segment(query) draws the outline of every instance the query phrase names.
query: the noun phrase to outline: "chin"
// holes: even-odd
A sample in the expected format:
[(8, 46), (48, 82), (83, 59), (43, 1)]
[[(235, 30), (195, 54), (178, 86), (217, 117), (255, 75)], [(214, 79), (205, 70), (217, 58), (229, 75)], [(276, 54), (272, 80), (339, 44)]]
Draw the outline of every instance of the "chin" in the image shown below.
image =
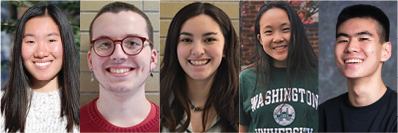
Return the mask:
[(116, 93), (122, 93), (131, 91), (131, 90), (125, 87), (111, 87), (107, 89), (110, 91)]
[(54, 76), (40, 75), (38, 76), (33, 76), (36, 80), (45, 81), (53, 79), (55, 76)]

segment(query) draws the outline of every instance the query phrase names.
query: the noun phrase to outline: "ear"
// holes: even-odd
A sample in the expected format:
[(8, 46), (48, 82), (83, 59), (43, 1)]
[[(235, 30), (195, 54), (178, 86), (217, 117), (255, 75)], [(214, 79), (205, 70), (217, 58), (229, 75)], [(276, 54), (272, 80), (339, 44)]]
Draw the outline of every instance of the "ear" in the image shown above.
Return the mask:
[(93, 71), (92, 63), (91, 56), (91, 52), (90, 49), (87, 53), (87, 58), (88, 66), (91, 71)]
[(261, 45), (263, 45), (260, 35), (261, 34), (257, 34), (257, 38), (259, 41)]
[(154, 48), (153, 50), (152, 48), (151, 55), (150, 70), (152, 71), (156, 68), (157, 64), (157, 52)]
[(385, 42), (382, 46), (382, 50), (381, 61), (384, 62), (388, 60), (391, 56), (391, 43), (389, 42)]

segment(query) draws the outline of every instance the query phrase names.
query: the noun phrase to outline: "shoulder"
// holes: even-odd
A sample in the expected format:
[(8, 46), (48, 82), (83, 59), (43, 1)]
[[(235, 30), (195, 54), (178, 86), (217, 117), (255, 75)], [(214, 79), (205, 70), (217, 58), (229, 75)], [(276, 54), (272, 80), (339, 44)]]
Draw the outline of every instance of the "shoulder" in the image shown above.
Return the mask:
[(240, 72), (239, 76), (240, 74), (240, 77), (254, 76), (256, 74), (255, 70), (251, 68), (248, 68)]
[(80, 124), (81, 128), (84, 128), (85, 127), (87, 123), (91, 123), (92, 119), (91, 118), (96, 115), (92, 115), (95, 114), (95, 104), (94, 102), (98, 99), (94, 99), (94, 100), (87, 104), (81, 108), (80, 109)]
[(338, 109), (335, 107), (342, 106), (343, 106), (344, 102), (344, 100), (347, 96), (348, 98), (348, 93), (343, 93), (345, 94), (342, 94), (338, 96), (328, 100), (320, 105), (319, 108), (320, 106), (320, 111), (324, 110), (322, 109), (326, 110), (333, 109)]
[[(382, 96), (383, 99), (387, 99), (386, 100), (382, 100), (383, 102), (384, 103), (389, 102), (389, 104), (390, 106), (395, 108), (396, 110), (397, 104), (397, 92), (388, 87), (387, 86), (387, 90), (386, 92), (383, 97)], [(384, 97), (385, 97), (387, 98), (383, 98)]]
[(149, 127), (147, 131), (155, 132), (159, 132), (159, 106), (152, 102), (150, 102), (151, 104), (151, 110), (149, 115), (148, 116), (148, 120), (145, 125), (144, 127)]
[(396, 100), (397, 96), (397, 92), (388, 87), (387, 88), (386, 94), (392, 95), (391, 96), (391, 98), (395, 98)]

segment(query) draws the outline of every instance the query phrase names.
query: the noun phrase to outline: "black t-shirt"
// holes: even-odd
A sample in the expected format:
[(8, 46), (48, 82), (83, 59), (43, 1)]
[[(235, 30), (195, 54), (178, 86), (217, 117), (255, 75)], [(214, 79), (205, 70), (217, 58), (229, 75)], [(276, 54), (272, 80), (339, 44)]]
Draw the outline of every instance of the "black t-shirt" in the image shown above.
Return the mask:
[(352, 105), (349, 101), (347, 92), (339, 96), (329, 100), (321, 104), (319, 108), (319, 132), (397, 132), (397, 92), (394, 91), (387, 87), (387, 90), (383, 96), (379, 100), (372, 104), (364, 107), (356, 107)]

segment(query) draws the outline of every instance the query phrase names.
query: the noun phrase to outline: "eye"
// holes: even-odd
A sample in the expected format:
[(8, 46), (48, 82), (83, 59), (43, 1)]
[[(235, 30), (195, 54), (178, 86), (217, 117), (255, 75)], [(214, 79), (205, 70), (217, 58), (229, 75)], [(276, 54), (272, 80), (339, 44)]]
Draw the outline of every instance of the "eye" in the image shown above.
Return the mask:
[(128, 42), (129, 46), (135, 46), (139, 44), (136, 42)]
[(108, 43), (102, 43), (98, 46), (101, 47), (108, 47), (112, 44)]
[(50, 42), (55, 42), (57, 40), (52, 39), (50, 40), (48, 41)]
[(192, 40), (187, 38), (183, 39), (181, 39), (181, 42), (192, 42)]
[(208, 38), (203, 41), (208, 42), (212, 42), (216, 40), (217, 39), (212, 38)]
[(105, 42), (104, 43), (100, 43), (96, 45), (98, 51), (99, 50), (106, 50), (111, 49), (112, 46), (111, 45), (113, 44)]
[(273, 32), (270, 30), (268, 30), (263, 33), (267, 34), (271, 34)]
[(359, 41), (365, 41), (369, 40), (369, 38), (359, 38)]
[(337, 44), (338, 43), (344, 43), (349, 41), (347, 40), (338, 40)]
[(290, 28), (285, 28), (283, 29), (281, 30), (283, 31), (290, 31)]
[(33, 41), (28, 41), (25, 43), (36, 43)]

